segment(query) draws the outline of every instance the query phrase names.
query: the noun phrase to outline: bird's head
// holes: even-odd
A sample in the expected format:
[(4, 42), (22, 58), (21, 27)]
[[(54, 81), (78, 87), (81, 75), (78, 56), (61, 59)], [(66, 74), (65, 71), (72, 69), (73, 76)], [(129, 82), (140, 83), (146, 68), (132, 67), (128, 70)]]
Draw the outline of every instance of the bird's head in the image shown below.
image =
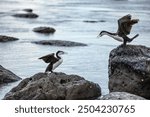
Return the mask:
[(66, 52), (62, 51), (61, 52), (60, 50), (56, 52), (56, 55), (61, 55), (68, 54)]
[(99, 37), (103, 37), (101, 36), (106, 35), (107, 32), (105, 31), (101, 31), (98, 36)]

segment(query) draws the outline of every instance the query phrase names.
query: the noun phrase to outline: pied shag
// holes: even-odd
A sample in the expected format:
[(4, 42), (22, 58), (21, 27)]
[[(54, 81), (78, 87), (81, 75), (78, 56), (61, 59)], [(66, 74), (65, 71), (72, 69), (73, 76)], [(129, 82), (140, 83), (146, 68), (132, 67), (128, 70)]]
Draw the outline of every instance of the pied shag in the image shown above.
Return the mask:
[(45, 63), (49, 63), (49, 64), (46, 69), (45, 72), (46, 73), (50, 72), (53, 73), (53, 70), (57, 68), (63, 61), (63, 58), (62, 60), (61, 55), (66, 54), (65, 52), (61, 51), (57, 51), (55, 56), (55, 53), (52, 53), (41, 57), (38, 59), (42, 59)]
[(139, 19), (131, 19), (132, 16), (129, 14), (125, 16), (124, 16), (118, 20), (118, 31), (116, 33), (112, 33), (107, 31), (101, 31), (98, 36), (100, 36), (100, 37), (104, 35), (107, 35), (113, 38), (118, 41), (123, 42), (123, 45), (126, 45), (127, 41), (128, 43), (130, 42), (134, 39), (140, 35), (138, 34), (137, 33), (134, 37), (130, 38), (126, 35), (129, 35), (131, 30), (132, 26), (133, 25), (137, 23), (138, 23)]

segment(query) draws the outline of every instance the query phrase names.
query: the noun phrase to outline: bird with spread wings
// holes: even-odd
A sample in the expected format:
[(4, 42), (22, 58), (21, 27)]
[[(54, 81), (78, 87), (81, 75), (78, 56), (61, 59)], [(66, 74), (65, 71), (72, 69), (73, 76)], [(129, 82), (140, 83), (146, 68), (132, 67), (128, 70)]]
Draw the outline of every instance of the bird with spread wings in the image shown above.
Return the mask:
[(123, 42), (123, 45), (126, 45), (127, 41), (129, 43), (134, 39), (140, 35), (138, 34), (137, 34), (133, 37), (131, 38), (126, 35), (129, 35), (130, 34), (132, 27), (134, 24), (138, 23), (139, 19), (131, 19), (132, 16), (129, 14), (127, 15), (126, 15), (122, 17), (118, 20), (118, 29), (116, 33), (112, 33), (107, 31), (101, 31), (98, 36), (100, 36), (100, 37), (104, 35), (107, 35), (118, 41)]
[(56, 54), (54, 53), (49, 54), (41, 57), (38, 59), (42, 59), (45, 63), (49, 63), (49, 64), (46, 69), (45, 71), (46, 73), (51, 72), (52, 73), (54, 69), (56, 69), (63, 61), (62, 57), (60, 56), (67, 53), (62, 51), (57, 51)]

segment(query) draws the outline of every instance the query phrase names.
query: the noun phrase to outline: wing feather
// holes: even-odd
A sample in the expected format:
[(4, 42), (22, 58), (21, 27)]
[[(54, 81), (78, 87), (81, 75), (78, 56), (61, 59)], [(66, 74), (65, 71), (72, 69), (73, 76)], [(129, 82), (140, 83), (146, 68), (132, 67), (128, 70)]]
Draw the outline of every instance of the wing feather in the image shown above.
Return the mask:
[(40, 59), (41, 59), (46, 63), (54, 63), (58, 61), (58, 59), (56, 58), (54, 53), (52, 53), (47, 55), (46, 55), (39, 58)]
[(124, 16), (118, 20), (118, 33), (121, 37), (122, 34), (129, 35), (131, 31), (132, 27), (132, 25), (136, 24), (136, 22), (137, 24), (139, 20), (137, 19), (132, 19), (131, 21), (131, 15), (128, 15)]
[[(122, 34), (129, 35), (127, 34), (131, 34), (130, 33), (131, 28), (128, 22), (130, 22), (131, 19), (129, 18), (132, 16), (128, 15), (125, 15), (127, 16), (124, 16), (118, 20), (118, 35), (122, 36)], [(127, 24), (128, 24), (128, 25), (127, 26)]]

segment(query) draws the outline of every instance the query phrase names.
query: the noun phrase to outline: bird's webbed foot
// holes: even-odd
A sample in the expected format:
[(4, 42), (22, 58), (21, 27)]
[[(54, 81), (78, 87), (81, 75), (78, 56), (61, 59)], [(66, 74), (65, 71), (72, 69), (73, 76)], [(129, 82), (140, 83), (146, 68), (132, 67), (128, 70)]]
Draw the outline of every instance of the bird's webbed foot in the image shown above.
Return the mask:
[(53, 72), (53, 74), (57, 75), (58, 73), (57, 72)]
[(45, 72), (45, 73), (48, 77), (51, 73), (52, 72)]
[(54, 74), (57, 75), (58, 73), (57, 72), (49, 71), (50, 72), (45, 72), (45, 75), (46, 73), (49, 77), (50, 74)]

